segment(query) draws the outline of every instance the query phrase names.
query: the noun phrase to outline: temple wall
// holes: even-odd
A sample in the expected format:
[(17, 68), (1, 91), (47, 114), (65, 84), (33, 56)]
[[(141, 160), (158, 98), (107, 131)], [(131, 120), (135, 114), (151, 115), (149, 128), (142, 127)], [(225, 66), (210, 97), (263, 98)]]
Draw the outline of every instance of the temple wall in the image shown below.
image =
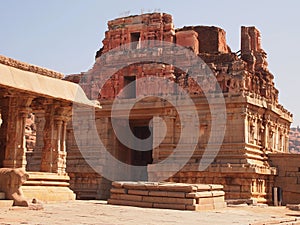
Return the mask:
[[(83, 127), (80, 121), (72, 122), (68, 125), (67, 132), (67, 143), (66, 143), (68, 151), (67, 160), (67, 172), (70, 177), (70, 187), (76, 194), (76, 199), (107, 199), (109, 196), (109, 191), (111, 187), (111, 182), (106, 179), (94, 170), (92, 166), (90, 166), (86, 160), (91, 160), (92, 165), (99, 166), (105, 164), (105, 158), (101, 157), (98, 158), (94, 156), (99, 154), (97, 153), (100, 147), (95, 145), (96, 141), (90, 138), (91, 129), (88, 127)], [(84, 145), (85, 154), (83, 155), (78, 146), (78, 141), (83, 140), (87, 141), (83, 143), (80, 143)], [(82, 139), (76, 140), (74, 133), (74, 128), (81, 132), (80, 133)], [(97, 126), (101, 131), (101, 127), (106, 125), (105, 120), (104, 122), (100, 119)], [(102, 131), (103, 135), (107, 134), (108, 130), (105, 132)], [(83, 112), (82, 118), (86, 117)]]
[(278, 174), (275, 178), (274, 187), (279, 187), (282, 191), (282, 202), (285, 206), (285, 204), (300, 204), (300, 169), (299, 165), (300, 158), (300, 154), (294, 154), (284, 153), (277, 154), (273, 154), (269, 154), (269, 164), (277, 168)]

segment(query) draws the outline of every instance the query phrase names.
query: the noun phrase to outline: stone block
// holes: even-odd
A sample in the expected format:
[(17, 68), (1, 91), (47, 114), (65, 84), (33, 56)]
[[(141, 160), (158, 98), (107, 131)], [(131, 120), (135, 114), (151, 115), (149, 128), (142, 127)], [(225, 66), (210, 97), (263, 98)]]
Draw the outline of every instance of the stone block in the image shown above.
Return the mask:
[(203, 191), (201, 192), (187, 193), (186, 196), (186, 198), (201, 198), (212, 197), (213, 195), (214, 194), (210, 191)]
[(212, 198), (200, 198), (198, 199), (197, 200), (197, 204), (202, 205), (210, 204), (213, 205), (214, 203), (214, 199)]
[(300, 196), (299, 192), (293, 192), (287, 191), (283, 191), (283, 204), (300, 204)]
[(179, 204), (189, 204), (191, 205), (197, 202), (196, 201), (195, 199), (174, 198), (170, 197), (161, 197), (147, 196), (143, 196), (143, 201), (147, 202), (162, 203)]
[(176, 32), (176, 44), (186, 47), (191, 48), (197, 55), (199, 52), (199, 45), (198, 36), (197, 32), (196, 32), (192, 30), (188, 30), (186, 31), (180, 31)]
[(154, 202), (153, 207), (156, 208), (171, 209), (184, 210), (186, 209), (186, 205), (184, 204), (176, 204), (160, 203), (155, 203)]
[(219, 203), (214, 203), (214, 209), (222, 209), (226, 207), (227, 206), (225, 202), (217, 202)]
[(151, 208), (153, 207), (153, 203), (151, 202), (138, 202), (125, 200), (115, 199), (108, 199), (108, 204), (119, 205), (130, 206), (143, 207), (147, 208)]
[(292, 192), (300, 194), (299, 189), (300, 189), (300, 185), (298, 184), (285, 184), (287, 185), (283, 186), (283, 191)]
[[(211, 190), (221, 190), (225, 187), (223, 185), (215, 184), (210, 184)], [(198, 188), (198, 190), (202, 190), (200, 189)]]
[(225, 201), (225, 197), (223, 196), (219, 196), (217, 197), (213, 197), (213, 202), (216, 203), (224, 203)]
[(186, 184), (178, 184), (174, 183), (172, 184), (163, 184), (159, 185), (159, 190), (164, 191), (172, 191), (181, 192), (185, 192), (189, 193), (190, 192), (197, 191), (197, 186), (190, 185)]
[[(197, 190), (198, 191), (207, 191), (213, 189), (211, 188), (215, 188), (216, 187), (208, 184), (196, 184)], [(223, 187), (221, 186), (220, 186), (221, 188)]]
[(133, 182), (125, 182), (123, 185), (123, 187), (127, 189), (140, 190), (147, 190), (146, 185)]
[(300, 177), (300, 172), (298, 171), (298, 167), (294, 169), (297, 171), (286, 171), (285, 176), (288, 177)]
[(213, 191), (211, 192), (213, 197), (225, 196), (225, 192), (223, 191)]
[[(199, 47), (199, 52), (202, 53), (228, 53), (229, 51), (226, 41), (226, 32), (222, 29), (217, 27), (201, 26), (197, 26), (192, 28), (192, 29), (198, 33)], [(188, 26), (187, 28), (183, 28), (183, 30), (186, 29), (190, 29)]]
[(124, 182), (121, 182), (117, 181), (119, 182), (114, 181), (113, 183), (112, 181), (112, 186), (116, 188), (123, 188), (123, 186)]
[(148, 190), (128, 190), (128, 194), (131, 195), (135, 195), (146, 196), (150, 195)]
[(241, 190), (241, 186), (239, 185), (228, 185), (226, 189), (227, 190), (231, 192), (240, 192)]
[(75, 195), (72, 190), (68, 187), (47, 186), (22, 186), (21, 188), (24, 194), (24, 195), (27, 199), (31, 199), (35, 198), (40, 200), (44, 202), (65, 201), (68, 201), (75, 200)]
[(123, 194), (112, 194), (110, 198), (113, 199), (133, 201), (142, 201), (142, 196), (135, 195)]
[(114, 188), (110, 189), (111, 194), (112, 193), (121, 194), (127, 194), (128, 190), (127, 192), (127, 189), (119, 188)]
[(169, 197), (184, 198), (185, 197), (185, 193), (183, 192), (175, 192), (159, 191), (150, 191), (149, 194), (149, 196), (156, 196), (165, 197)]
[(196, 204), (198, 205), (187, 205), (186, 208), (188, 210), (199, 211), (212, 210), (214, 209), (214, 205), (212, 204), (200, 204), (202, 205)]

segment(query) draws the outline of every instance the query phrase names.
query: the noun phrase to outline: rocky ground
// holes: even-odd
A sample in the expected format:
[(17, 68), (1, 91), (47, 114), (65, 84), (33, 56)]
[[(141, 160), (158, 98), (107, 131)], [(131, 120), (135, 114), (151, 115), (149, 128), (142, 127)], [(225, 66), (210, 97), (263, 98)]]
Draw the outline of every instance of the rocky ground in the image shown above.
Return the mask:
[[(110, 225), (128, 225), (134, 224), (157, 225), (174, 225), (178, 224), (191, 225), (195, 224), (204, 225), (210, 225), (214, 224), (219, 225), (240, 224), (244, 225), (281, 224), (300, 224), (300, 212), (290, 210), (285, 207), (255, 206), (250, 206), (244, 205), (228, 207), (222, 210), (198, 212), (161, 209), (152, 209), (122, 206), (107, 205), (106, 201), (71, 201), (73, 202), (55, 203), (44, 204), (44, 210), (30, 210), (16, 207), (10, 208), (0, 208), (0, 225), (25, 224), (59, 224), (63, 225), (70, 224), (87, 224)], [(297, 222), (298, 217), (299, 221)]]

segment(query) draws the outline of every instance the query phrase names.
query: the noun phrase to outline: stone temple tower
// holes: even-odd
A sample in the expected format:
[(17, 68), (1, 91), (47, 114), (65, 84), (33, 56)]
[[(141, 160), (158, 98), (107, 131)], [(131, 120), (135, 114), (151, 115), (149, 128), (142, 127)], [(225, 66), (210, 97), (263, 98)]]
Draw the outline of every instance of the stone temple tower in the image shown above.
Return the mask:
[[(147, 180), (158, 180), (170, 171), (179, 170), (166, 181), (194, 183), (212, 183), (224, 185), (227, 199), (255, 199), (261, 202), (269, 202), (272, 196), (272, 189), (277, 170), (269, 164), (268, 157), (269, 153), (283, 153), (288, 151), (288, 135), (293, 116), (278, 101), (278, 90), (274, 87), (273, 75), (268, 69), (265, 52), (262, 48), (260, 33), (255, 27), (241, 27), (241, 50), (233, 53), (226, 42), (226, 33), (223, 29), (212, 26), (191, 26), (175, 29), (173, 24), (171, 15), (163, 13), (152, 13), (120, 18), (109, 21), (102, 48), (96, 53), (96, 61), (94, 67), (88, 72), (67, 77), (66, 79), (75, 82), (79, 82), (89, 98), (100, 101), (102, 108), (95, 112), (98, 133), (108, 151), (117, 159), (129, 165), (142, 166), (146, 167)], [(80, 198), (107, 198), (110, 181), (100, 174), (94, 172), (78, 152), (71, 127), (68, 139), (69, 152), (68, 159), (68, 172), (71, 178), (71, 185)], [(197, 110), (197, 131), (199, 135), (191, 156), (186, 153), (190, 150), (188, 145), (176, 156), (188, 162), (180, 169), (175, 162), (169, 161), (162, 171), (154, 166), (171, 156), (180, 140), (183, 125), (179, 114), (171, 104), (163, 100), (164, 96), (171, 96), (177, 94), (179, 89), (186, 91), (194, 103)], [(152, 62), (147, 60), (142, 53), (144, 48), (150, 48), (152, 41), (166, 42), (181, 46), (190, 51), (196, 57), (200, 57), (206, 64), (218, 85), (212, 85), (202, 73), (196, 74), (196, 80), (188, 72), (176, 67), (184, 58), (181, 51), (174, 51), (166, 58), (172, 58), (174, 63)], [(149, 96), (155, 92), (162, 97), (146, 97), (135, 103), (130, 113), (129, 122), (131, 130), (135, 137), (149, 140), (147, 151), (137, 151), (121, 143), (112, 127), (111, 113), (113, 101), (118, 99), (118, 105), (127, 104), (142, 96), (146, 89)], [(224, 98), (226, 113), (225, 134), (214, 158), (205, 170), (199, 171), (199, 166), (211, 135), (213, 115), (212, 108), (218, 108), (218, 98)], [(110, 69), (119, 68), (109, 79), (105, 79), (105, 72), (98, 72), (103, 64), (108, 65)], [(174, 84), (174, 88), (157, 81), (152, 77), (158, 77)], [(124, 116), (120, 110), (118, 124), (120, 131), (124, 125)], [(124, 61), (126, 57), (140, 62), (124, 66)], [(117, 57), (108, 54), (116, 48), (123, 49)], [(215, 102), (208, 104), (207, 96), (214, 96)], [(163, 48), (157, 52), (157, 58), (167, 50)], [(106, 158), (98, 157), (99, 164), (105, 162)], [(182, 110), (188, 118), (188, 109)], [(151, 133), (154, 135), (152, 140), (147, 139)], [(162, 141), (155, 144), (156, 138)], [(161, 131), (166, 130), (164, 138)], [(152, 119), (159, 116), (161, 120)], [(85, 169), (79, 171), (78, 166)], [(202, 83), (201, 87), (196, 83)]]

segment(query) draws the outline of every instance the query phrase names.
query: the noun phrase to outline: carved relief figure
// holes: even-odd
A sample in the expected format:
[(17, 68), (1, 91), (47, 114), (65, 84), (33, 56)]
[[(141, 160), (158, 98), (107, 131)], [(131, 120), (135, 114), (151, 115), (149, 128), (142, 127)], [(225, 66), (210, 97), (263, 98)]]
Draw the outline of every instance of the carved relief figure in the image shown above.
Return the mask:
[(255, 127), (256, 127), (253, 121), (250, 121), (249, 128), (249, 132), (250, 136), (249, 137), (250, 143), (254, 143), (255, 135)]
[(217, 80), (219, 84), (220, 88), (222, 91), (223, 92), (228, 92), (228, 84), (227, 84), (230, 78), (229, 77), (225, 71), (223, 67), (222, 70), (217, 76)]
[(229, 80), (229, 84), (227, 84), (228, 90), (229, 88), (229, 93), (233, 93), (234, 94), (239, 93), (240, 90), (242, 86), (240, 85), (243, 85), (243, 80), (242, 76), (239, 75), (235, 75), (230, 77), (232, 78)]

